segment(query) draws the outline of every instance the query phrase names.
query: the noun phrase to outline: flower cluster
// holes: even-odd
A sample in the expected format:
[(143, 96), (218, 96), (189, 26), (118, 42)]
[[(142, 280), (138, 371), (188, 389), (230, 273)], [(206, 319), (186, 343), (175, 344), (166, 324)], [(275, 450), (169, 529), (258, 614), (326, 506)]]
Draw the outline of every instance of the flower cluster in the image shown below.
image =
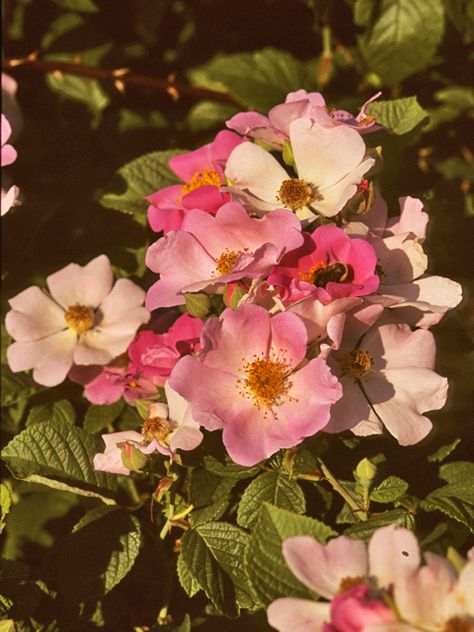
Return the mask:
[(422, 566), (418, 541), (411, 531), (391, 525), (374, 531), (369, 544), (340, 535), (324, 546), (309, 536), (297, 536), (284, 541), (282, 549), (283, 556), (291, 572), (309, 589), (325, 600), (313, 601), (289, 597), (277, 599), (267, 609), (269, 623), (280, 632), (414, 632), (418, 631), (468, 632), (474, 628), (474, 559), (467, 560), (459, 572), (448, 560), (433, 553), (425, 553), (426, 564)]
[[(402, 446), (417, 443), (429, 433), (432, 423), (423, 413), (443, 407), (447, 394), (447, 380), (435, 372), (435, 341), (429, 329), (462, 299), (460, 285), (448, 279), (427, 274), (428, 260), (423, 248), (428, 217), (421, 201), (410, 197), (400, 198), (400, 214), (390, 215), (375, 182), (382, 163), (380, 148), (370, 146), (371, 132), (382, 129), (364, 106), (356, 117), (345, 111), (329, 112), (321, 95), (298, 90), (264, 116), (254, 111), (235, 115), (209, 145), (172, 157), (169, 167), (183, 181), (148, 195), (150, 227), (161, 234), (146, 253), (146, 265), (159, 277), (148, 291), (143, 308), (144, 292), (129, 280), (119, 279), (112, 289), (112, 269), (104, 254), (82, 268), (74, 263), (47, 278), (50, 295), (32, 286), (11, 300), (6, 328), (15, 341), (7, 352), (11, 370), (34, 369), (34, 380), (51, 387), (67, 377), (84, 385), (88, 401), (99, 404), (146, 399), (150, 406), (141, 432), (105, 434), (106, 452), (95, 459), (96, 468), (126, 473), (124, 450), (159, 451), (173, 457), (176, 449), (193, 449), (202, 439), (201, 427), (209, 431), (221, 429), (228, 454), (237, 464), (252, 465), (321, 431), (333, 433), (349, 429), (358, 436), (380, 434), (386, 429)], [(136, 332), (157, 308), (169, 308), (152, 317), (149, 330)], [(177, 316), (186, 307), (190, 313)]]

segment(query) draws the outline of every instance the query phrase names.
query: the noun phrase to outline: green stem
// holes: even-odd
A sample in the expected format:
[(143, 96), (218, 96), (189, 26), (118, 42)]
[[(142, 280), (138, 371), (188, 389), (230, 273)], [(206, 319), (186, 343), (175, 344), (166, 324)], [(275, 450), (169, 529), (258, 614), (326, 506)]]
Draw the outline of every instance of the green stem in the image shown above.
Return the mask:
[(337, 493), (339, 493), (360, 520), (367, 520), (367, 512), (361, 507), (359, 505), (349, 492), (334, 476), (321, 459), (318, 459), (318, 463), (323, 474), (326, 479)]

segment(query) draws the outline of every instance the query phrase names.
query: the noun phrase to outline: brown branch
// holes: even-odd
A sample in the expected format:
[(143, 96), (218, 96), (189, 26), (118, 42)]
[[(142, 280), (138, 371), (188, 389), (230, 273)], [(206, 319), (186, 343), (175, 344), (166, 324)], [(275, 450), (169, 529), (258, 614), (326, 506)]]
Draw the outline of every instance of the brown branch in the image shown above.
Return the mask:
[(121, 93), (124, 87), (133, 86), (166, 93), (170, 95), (173, 100), (177, 100), (182, 96), (197, 99), (204, 99), (242, 107), (241, 103), (230, 94), (208, 89), (195, 87), (175, 79), (173, 74), (166, 79), (130, 72), (128, 68), (115, 69), (115, 70), (98, 67), (86, 66), (79, 63), (65, 63), (38, 59), (34, 53), (24, 58), (18, 59), (2, 59), (2, 68), (5, 72), (20, 68), (43, 73), (52, 72), (77, 75), (93, 79), (110, 80)]

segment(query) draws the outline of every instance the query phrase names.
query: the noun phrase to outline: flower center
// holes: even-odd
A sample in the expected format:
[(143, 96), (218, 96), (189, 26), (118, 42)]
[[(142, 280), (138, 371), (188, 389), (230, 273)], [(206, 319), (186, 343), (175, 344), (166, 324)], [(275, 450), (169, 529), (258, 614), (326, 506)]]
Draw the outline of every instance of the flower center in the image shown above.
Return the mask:
[(466, 619), (456, 616), (449, 619), (444, 625), (442, 632), (473, 632), (474, 626)]
[(372, 357), (366, 352), (355, 349), (345, 355), (342, 361), (342, 373), (349, 376), (355, 380), (359, 380), (364, 377), (372, 371), (373, 363)]
[(162, 442), (164, 441), (171, 431), (171, 426), (168, 420), (157, 417), (149, 417), (143, 422), (141, 433), (145, 440), (149, 442), (155, 439)]
[(289, 179), (283, 181), (276, 197), (286, 208), (289, 208), (294, 211), (303, 207), (317, 199), (321, 199), (321, 196), (318, 195), (315, 187), (313, 187), (308, 183), (303, 180), (297, 179)]
[(94, 311), (91, 307), (78, 304), (68, 306), (68, 308), (64, 316), (64, 318), (66, 323), (69, 328), (78, 334), (82, 334), (91, 329), (94, 325), (95, 315)]
[(354, 279), (354, 271), (352, 266), (341, 262), (337, 262), (330, 264), (320, 261), (314, 265), (308, 270), (304, 272), (299, 272), (299, 275), (302, 280), (312, 283), (317, 287), (325, 287), (328, 282), (345, 283), (351, 283)]
[(360, 577), (346, 577), (341, 580), (338, 592), (343, 593), (363, 583), (364, 583), (364, 578)]
[(192, 176), (190, 180), (183, 184), (182, 188), (183, 196), (205, 185), (210, 185), (219, 188), (221, 184), (220, 177), (217, 171), (208, 169), (203, 169), (202, 171), (198, 171)]
[(231, 273), (240, 254), (243, 254), (239, 251), (231, 251), (225, 250), (220, 256), (216, 263), (216, 269), (220, 276), (223, 276)]
[(283, 403), (283, 399), (286, 398), (291, 401), (293, 398), (287, 394), (292, 384), (288, 379), (292, 369), (284, 357), (284, 350), (280, 350), (279, 355), (273, 358), (266, 358), (262, 352), (261, 357), (254, 355), (253, 360), (249, 362), (244, 362), (243, 369), (246, 375), (245, 379), (241, 380), (237, 380), (240, 395), (251, 400), (253, 404), (257, 409), (266, 408), (265, 417), (268, 415), (268, 409), (270, 409), (275, 405), (279, 405)]

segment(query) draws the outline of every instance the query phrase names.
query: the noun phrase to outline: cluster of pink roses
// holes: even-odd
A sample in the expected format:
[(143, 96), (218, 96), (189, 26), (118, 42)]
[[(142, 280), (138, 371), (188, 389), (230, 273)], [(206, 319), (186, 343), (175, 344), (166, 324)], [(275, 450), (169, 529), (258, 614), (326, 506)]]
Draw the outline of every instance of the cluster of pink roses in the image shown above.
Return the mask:
[(379, 529), (372, 535), (368, 546), (362, 541), (340, 536), (323, 545), (307, 535), (284, 540), (282, 550), (285, 561), (292, 572), (304, 585), (327, 601), (316, 601), (287, 597), (277, 599), (267, 609), (269, 623), (280, 632), (415, 632), (419, 630), (433, 632), (468, 632), (474, 628), (474, 548), (470, 551), (468, 560), (458, 572), (448, 560), (433, 553), (424, 554), (426, 565), (421, 565), (420, 552), (416, 537), (411, 531), (393, 525)]
[[(119, 457), (125, 444), (146, 453), (157, 450), (173, 456), (176, 449), (193, 449), (203, 437), (199, 428), (223, 430), (223, 442), (231, 458), (240, 465), (254, 465), (282, 448), (291, 448), (318, 431), (337, 432), (347, 429), (358, 435), (381, 434), (384, 427), (403, 445), (415, 444), (428, 434), (432, 423), (422, 413), (441, 408), (446, 400), (447, 380), (435, 373), (435, 341), (428, 329), (461, 300), (461, 287), (451, 280), (426, 274), (428, 263), (423, 247), (428, 217), (420, 201), (410, 197), (400, 198), (400, 216), (388, 217), (387, 206), (371, 181), (378, 163), (377, 152), (367, 147), (362, 135), (380, 128), (366, 112), (367, 103), (356, 118), (344, 111), (328, 112), (321, 95), (298, 90), (264, 116), (250, 111), (233, 117), (210, 145), (172, 158), (169, 166), (184, 183), (167, 187), (149, 196), (149, 226), (163, 235), (147, 250), (146, 265), (160, 277), (146, 295), (146, 309), (142, 306), (144, 292), (130, 281), (121, 278), (112, 289), (111, 265), (103, 254), (83, 268), (73, 264), (47, 278), (50, 295), (31, 287), (12, 299), (6, 327), (16, 341), (7, 354), (12, 371), (34, 368), (34, 380), (52, 387), (67, 376), (85, 385), (85, 396), (93, 403), (111, 403), (123, 396), (131, 404), (138, 397), (157, 401), (164, 386), (168, 405), (152, 403), (142, 433), (105, 435), (107, 452), (95, 461), (96, 468), (129, 473)], [(134, 334), (156, 308), (180, 308), (191, 294), (201, 297), (221, 295), (228, 308), (204, 321), (184, 314), (167, 331), (162, 322), (177, 311), (168, 311), (152, 321), (151, 329)]]

